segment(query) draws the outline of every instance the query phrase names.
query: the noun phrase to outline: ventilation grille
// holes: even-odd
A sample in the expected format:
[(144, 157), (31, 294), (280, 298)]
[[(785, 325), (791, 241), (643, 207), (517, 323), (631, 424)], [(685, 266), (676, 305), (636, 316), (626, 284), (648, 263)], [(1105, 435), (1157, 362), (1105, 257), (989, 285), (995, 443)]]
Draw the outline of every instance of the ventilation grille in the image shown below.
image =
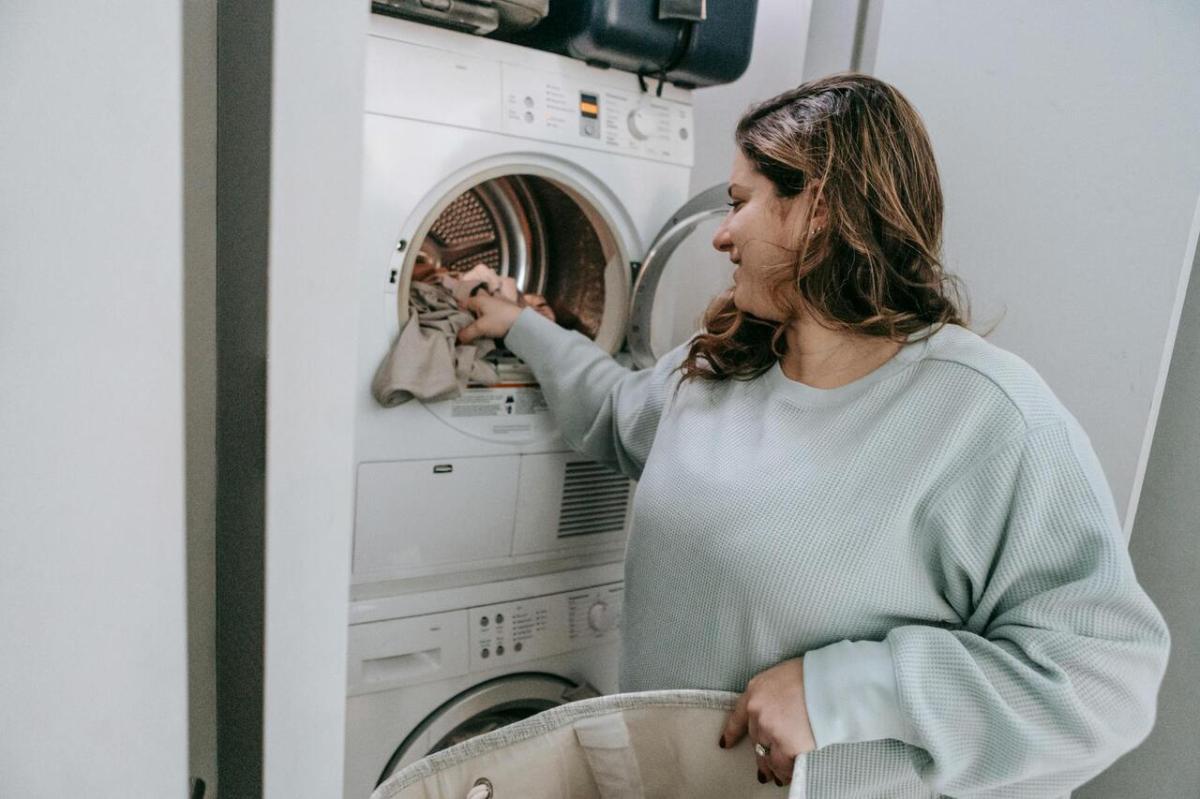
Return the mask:
[(613, 532), (620, 532), (624, 527), (631, 489), (631, 480), (599, 464), (585, 461), (566, 464), (559, 523), (557, 534), (559, 538)]

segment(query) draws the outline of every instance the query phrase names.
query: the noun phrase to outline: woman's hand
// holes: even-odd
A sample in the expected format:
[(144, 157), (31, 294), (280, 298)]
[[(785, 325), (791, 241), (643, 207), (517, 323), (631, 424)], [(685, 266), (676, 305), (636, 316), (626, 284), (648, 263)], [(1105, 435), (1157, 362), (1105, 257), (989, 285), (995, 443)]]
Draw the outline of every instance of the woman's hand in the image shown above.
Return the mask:
[(807, 714), (804, 686), (803, 657), (781, 662), (751, 679), (727, 720), (721, 739), (721, 746), (726, 749), (736, 744), (748, 730), (751, 744), (761, 744), (767, 751), (767, 756), (757, 756), (760, 783), (772, 779), (779, 785), (790, 783), (796, 756), (814, 750), (816, 745)]
[(480, 290), (466, 297), (462, 304), (477, 317), (473, 322), (460, 330), (457, 337), (460, 344), (468, 344), (480, 337), (499, 339), (504, 337), (509, 331), (522, 309), (520, 305), (503, 297), (493, 296), (486, 291)]

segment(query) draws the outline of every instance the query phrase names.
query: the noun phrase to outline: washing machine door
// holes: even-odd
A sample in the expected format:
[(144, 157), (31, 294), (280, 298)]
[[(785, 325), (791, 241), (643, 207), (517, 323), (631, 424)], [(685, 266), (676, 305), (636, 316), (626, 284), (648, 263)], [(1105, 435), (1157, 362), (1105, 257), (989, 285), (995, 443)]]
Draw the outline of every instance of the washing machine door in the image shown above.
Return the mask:
[(581, 685), (560, 676), (546, 673), (521, 673), (496, 678), (468, 689), (442, 705), (425, 719), (398, 747), (377, 782), (381, 783), (398, 770), (430, 754), (568, 702), (599, 696), (599, 692), (585, 684)]
[(649, 247), (637, 273), (631, 300), (627, 345), (634, 362), (639, 368), (649, 367), (668, 352), (689, 339), (700, 327), (704, 312), (713, 298), (731, 287), (734, 267), (727, 255), (712, 248), (711, 239), (728, 211), (727, 183), (720, 183), (696, 195), (673, 214)]

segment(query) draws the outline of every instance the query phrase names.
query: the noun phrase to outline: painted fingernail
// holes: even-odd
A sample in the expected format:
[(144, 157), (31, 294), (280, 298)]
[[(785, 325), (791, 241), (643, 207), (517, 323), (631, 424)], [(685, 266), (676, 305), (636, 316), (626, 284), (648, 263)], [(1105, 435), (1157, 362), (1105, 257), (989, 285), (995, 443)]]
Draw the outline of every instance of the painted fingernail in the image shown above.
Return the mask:
[(724, 736), (720, 736), (722, 737), (719, 740), (719, 744), (720, 748), (726, 748), (726, 745)]
[(766, 776), (761, 772), (758, 772), (758, 781), (762, 784), (766, 784), (767, 780)]
[(782, 787), (784, 783), (777, 778), (776, 777), (775, 782), (775, 783), (778, 787)]

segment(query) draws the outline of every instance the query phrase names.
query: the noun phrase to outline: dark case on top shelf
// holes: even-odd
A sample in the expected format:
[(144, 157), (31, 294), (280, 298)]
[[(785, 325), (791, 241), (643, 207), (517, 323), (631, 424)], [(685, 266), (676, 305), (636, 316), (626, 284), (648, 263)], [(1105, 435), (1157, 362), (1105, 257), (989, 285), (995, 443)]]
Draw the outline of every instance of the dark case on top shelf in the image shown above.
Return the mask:
[(757, 0), (551, 0), (547, 17), (528, 30), (514, 32), (496, 31), (491, 37), (535, 48), (566, 55), (597, 65), (633, 72), (655, 79), (663, 79), (687, 88), (733, 82), (745, 71), (751, 55)]

